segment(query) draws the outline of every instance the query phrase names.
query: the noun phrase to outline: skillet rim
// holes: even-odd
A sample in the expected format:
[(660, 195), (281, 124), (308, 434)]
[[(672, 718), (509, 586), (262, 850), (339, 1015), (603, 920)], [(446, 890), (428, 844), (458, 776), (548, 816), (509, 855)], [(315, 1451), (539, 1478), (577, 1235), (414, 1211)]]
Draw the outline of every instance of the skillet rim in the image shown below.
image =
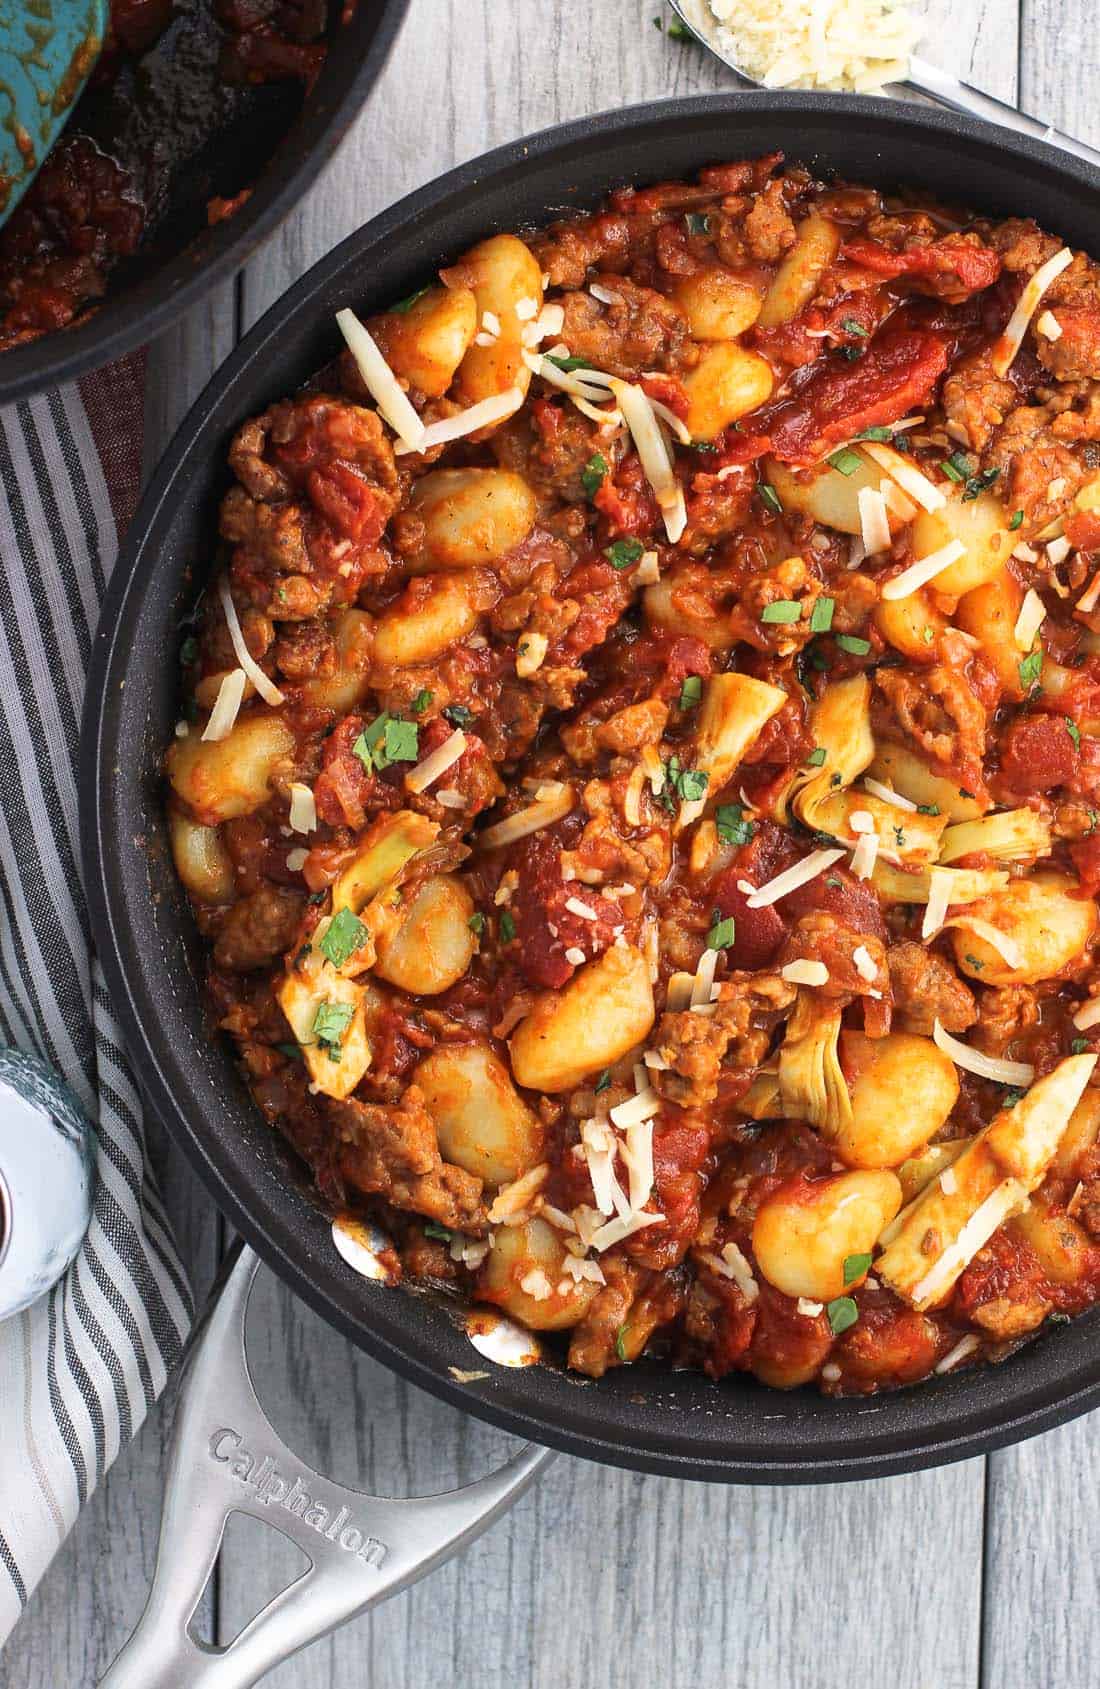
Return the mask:
[[(323, 1259), (255, 1187), (242, 1197), (238, 1188), (243, 1144), (234, 1158), (209, 1122), (195, 1128), (185, 1110), (187, 1078), (151, 1000), (145, 1013), (130, 988), (142, 942), (128, 902), (108, 774), (118, 764), (120, 701), (141, 603), (164, 569), (155, 554), (155, 539), (170, 528), (174, 496), (193, 457), (221, 441), (219, 405), (269, 348), (277, 365), (279, 336), (340, 273), (394, 236), (416, 229), (460, 194), (510, 180), (537, 161), (570, 163), (581, 147), (635, 135), (654, 148), (663, 126), (753, 114), (845, 122), (865, 119), (867, 131), (952, 138), (968, 148), (991, 148), (1100, 201), (1100, 171), (1051, 146), (954, 113), (850, 95), (730, 93), (652, 102), (591, 116), (520, 139), (457, 167), (381, 213), (313, 266), (272, 306), (220, 367), (179, 428), (148, 487), (113, 572), (93, 647), (82, 723), (80, 795), (83, 869), (93, 930), (111, 998), (147, 1098), (236, 1227), (303, 1300), (351, 1341), (415, 1384), (505, 1430), (584, 1457), (665, 1475), (738, 1483), (832, 1482), (911, 1471), (971, 1457), (1042, 1432), (1100, 1405), (1100, 1326), (1090, 1314), (1042, 1336), (1002, 1366), (933, 1380), (871, 1399), (788, 1396), (760, 1385), (714, 1386), (695, 1373), (660, 1374), (667, 1401), (654, 1400), (661, 1428), (640, 1440), (614, 1434), (615, 1405), (654, 1376), (641, 1366), (622, 1370), (596, 1385), (555, 1386), (552, 1412), (538, 1406), (547, 1380), (561, 1377), (542, 1368), (493, 1376), (484, 1393), (452, 1380), (440, 1360), (448, 1340), (439, 1318), (420, 1336), (422, 1299), (379, 1299), (328, 1248)], [(777, 1422), (785, 1420), (784, 1403), (803, 1404), (822, 1440), (792, 1453), (781, 1430), (751, 1444), (736, 1439), (741, 1390), (763, 1390)], [(687, 1396), (708, 1416), (730, 1420), (734, 1435), (717, 1445), (681, 1433)], [(869, 1433), (854, 1448), (851, 1431), (859, 1415), (888, 1413), (900, 1430)], [(1069, 1335), (1086, 1325), (1093, 1338), (1092, 1352), (1074, 1368)], [(875, 143), (869, 138), (867, 175), (875, 173)], [(584, 1403), (594, 1395), (601, 1406), (587, 1414)]]
[[(100, 306), (78, 327), (60, 330), (0, 353), (0, 404), (8, 404), (81, 377), (132, 352), (163, 333), (218, 285), (233, 278), (287, 217), (331, 161), (367, 101), (382, 72), (412, 0), (376, 0), (380, 10), (375, 19), (364, 9), (342, 27), (364, 33), (375, 23), (357, 68), (350, 75), (333, 74), (331, 91), (324, 71), (281, 141), (275, 160), (262, 172), (247, 202), (226, 222), (203, 229), (133, 287), (108, 292)], [(277, 164), (293, 160), (292, 166), (281, 173)]]

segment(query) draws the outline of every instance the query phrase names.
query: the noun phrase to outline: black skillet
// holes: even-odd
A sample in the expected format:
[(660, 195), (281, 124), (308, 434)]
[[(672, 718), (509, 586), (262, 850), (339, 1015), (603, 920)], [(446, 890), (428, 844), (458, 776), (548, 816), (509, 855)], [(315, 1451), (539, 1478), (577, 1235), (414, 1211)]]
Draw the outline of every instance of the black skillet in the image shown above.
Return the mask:
[(313, 268), (268, 312), (217, 374), (180, 428), (144, 500), (112, 578), (89, 675), (81, 767), (85, 877), (99, 952), (132, 1058), (148, 1097), (234, 1224), (291, 1286), (342, 1333), (414, 1382), (511, 1432), (594, 1459), (690, 1478), (751, 1482), (818, 1482), (894, 1473), (967, 1457), (1050, 1428), (1100, 1403), (1100, 1312), (1049, 1330), (997, 1367), (959, 1373), (868, 1400), (827, 1400), (810, 1391), (782, 1394), (740, 1377), (718, 1384), (642, 1362), (591, 1384), (544, 1367), (493, 1372), (487, 1381), (462, 1386), (447, 1371), (481, 1365), (452, 1315), (436, 1301), (365, 1281), (336, 1256), (326, 1221), (293, 1158), (253, 1108), (224, 1045), (209, 1035), (203, 1013), (199, 946), (167, 852), (158, 766), (178, 713), (177, 676), (166, 658), (209, 556), (229, 437), (238, 422), (303, 382), (338, 350), (332, 313), (346, 303), (375, 308), (406, 294), (475, 240), (495, 230), (541, 224), (565, 207), (593, 205), (611, 185), (688, 176), (705, 164), (781, 149), (815, 169), (887, 187), (906, 183), (996, 214), (1032, 214), (1072, 244), (1100, 252), (1100, 171), (1057, 150), (961, 116), (868, 98), (793, 94), (726, 94), (636, 107), (544, 132), (463, 166), (384, 213)]
[[(213, 0), (174, 0), (172, 22), (152, 46), (103, 86), (93, 77), (70, 122), (131, 171), (148, 209), (146, 232), (138, 252), (114, 271), (106, 297), (83, 323), (0, 354), (0, 405), (62, 383), (129, 352), (157, 335), (216, 284), (232, 276), (305, 193), (339, 145), (380, 74), (410, 0), (330, 0), (329, 53), (315, 85), (307, 92), (296, 78), (255, 86), (227, 86), (218, 74), (218, 56), (225, 37), (214, 19)], [(226, 220), (209, 227), (206, 208), (212, 198), (231, 199), (249, 187), (249, 199)]]

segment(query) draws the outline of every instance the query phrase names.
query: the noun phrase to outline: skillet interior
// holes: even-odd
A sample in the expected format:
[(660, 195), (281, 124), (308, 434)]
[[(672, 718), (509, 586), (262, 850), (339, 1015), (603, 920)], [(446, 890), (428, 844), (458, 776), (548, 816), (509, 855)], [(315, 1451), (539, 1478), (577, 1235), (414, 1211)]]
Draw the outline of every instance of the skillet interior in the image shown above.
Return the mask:
[(966, 1457), (1053, 1426), (1100, 1403), (1100, 1311), (1041, 1336), (1005, 1363), (866, 1400), (833, 1401), (805, 1391), (786, 1395), (738, 1378), (716, 1387), (700, 1375), (633, 1365), (592, 1384), (542, 1368), (494, 1372), (487, 1382), (459, 1386), (447, 1370), (478, 1364), (462, 1332), (439, 1303), (361, 1280), (334, 1253), (326, 1223), (291, 1157), (256, 1112), (223, 1047), (205, 1029), (197, 941), (166, 847), (158, 769), (176, 714), (176, 629), (210, 548), (229, 434), (241, 419), (291, 390), (327, 361), (338, 344), (331, 316), (344, 303), (377, 307), (425, 282), (432, 269), (490, 231), (546, 221), (564, 207), (594, 204), (610, 185), (689, 175), (707, 163), (780, 149), (814, 167), (887, 186), (908, 182), (994, 213), (1032, 212), (1072, 244), (1100, 251), (1100, 172), (1047, 146), (950, 114), (849, 96), (732, 94), (632, 108), (548, 131), (464, 166), (380, 216), (316, 266), (263, 318), (206, 389), (179, 431), (135, 520), (106, 601), (90, 672), (81, 763), (85, 876), (98, 947), (137, 1073), (151, 1101), (233, 1222), (298, 1293), (351, 1339), (419, 1384), (504, 1428), (583, 1455), (645, 1470), (724, 1481), (819, 1482), (897, 1472)]
[[(154, 186), (149, 233), (139, 254), (114, 273), (108, 295), (85, 325), (50, 335), (0, 354), (0, 405), (66, 381), (130, 351), (162, 331), (215, 284), (232, 276), (295, 204), (334, 153), (379, 75), (410, 0), (361, 0), (345, 23), (339, 21), (340, 4), (331, 6), (330, 50), (318, 81), (303, 103), (299, 83), (276, 83), (261, 88), (227, 89), (217, 84), (212, 67), (219, 39), (211, 21), (209, 0), (187, 0), (162, 38), (140, 61), (140, 74), (127, 70), (117, 89), (86, 95), (76, 124), (132, 168), (140, 182), (155, 159), (148, 185)], [(205, 203), (214, 194), (230, 196), (252, 182), (251, 197), (229, 220), (205, 227)]]

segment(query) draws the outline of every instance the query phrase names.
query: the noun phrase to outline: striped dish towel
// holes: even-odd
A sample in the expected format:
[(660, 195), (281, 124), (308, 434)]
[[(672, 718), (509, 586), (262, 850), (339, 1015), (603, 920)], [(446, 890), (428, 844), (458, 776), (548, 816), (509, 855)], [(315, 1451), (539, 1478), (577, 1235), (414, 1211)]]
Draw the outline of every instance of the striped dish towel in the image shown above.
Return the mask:
[(0, 1325), (0, 1645), (8, 1635), (30, 1594), (103, 1474), (137, 1431), (179, 1356), (192, 1317), (189, 1290), (144, 1152), (142, 1109), (94, 957), (79, 872), (76, 763), (84, 679), (100, 600), (141, 483), (144, 359), (139, 355), (80, 382), (0, 411), (0, 998), (0, 1041), (40, 1056), (61, 1073), (98, 1127), (98, 1180), (91, 1228), (73, 1267), (48, 1296)]

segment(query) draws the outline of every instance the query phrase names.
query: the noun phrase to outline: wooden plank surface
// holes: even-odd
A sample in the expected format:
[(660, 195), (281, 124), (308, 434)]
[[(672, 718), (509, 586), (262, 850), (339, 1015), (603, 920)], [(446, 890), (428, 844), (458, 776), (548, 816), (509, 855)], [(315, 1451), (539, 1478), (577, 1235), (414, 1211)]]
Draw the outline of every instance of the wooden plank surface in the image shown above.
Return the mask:
[[(468, 1689), (505, 1680), (534, 1689), (593, 1689), (645, 1679), (672, 1689), (705, 1682), (752, 1689), (840, 1689), (887, 1676), (893, 1689), (1018, 1689), (1033, 1684), (1085, 1689), (1096, 1678), (1098, 1534), (1081, 1507), (1080, 1473), (1090, 1429), (1088, 1422), (983, 1462), (881, 1483), (820, 1490), (721, 1489), (625, 1474), (561, 1457), (536, 1491), (459, 1562), (271, 1675), (276, 1689), (403, 1689), (422, 1682)], [(153, 456), (233, 340), (304, 268), (378, 209), (457, 162), (522, 132), (632, 100), (725, 87), (730, 79), (695, 47), (677, 45), (651, 26), (662, 0), (603, 0), (595, 7), (548, 0), (416, 0), (381, 87), (335, 162), (281, 234), (250, 266), (236, 298), (227, 289), (152, 351), (149, 448)], [(428, 1491), (465, 1481), (501, 1458), (510, 1440), (416, 1392), (352, 1350), (268, 1277), (255, 1297), (249, 1344), (261, 1396), (280, 1431), (323, 1470), (386, 1493)], [(157, 1413), (88, 1508), (0, 1662), (3, 1688), (90, 1689), (141, 1609), (155, 1545), (164, 1442), (163, 1413)], [(1019, 19), (1017, 0), (931, 0), (927, 55), (1005, 97), (1013, 97), (1019, 55), (1026, 105), (1100, 142), (1085, 96), (1097, 52), (1087, 0), (1030, 0)], [(274, 1535), (259, 1528), (233, 1540), (206, 1615), (225, 1641), (294, 1570)], [(221, 1227), (184, 1166), (168, 1156), (168, 1198), (201, 1294), (221, 1244)], [(1063, 76), (1068, 41), (1081, 74)], [(1071, 1626), (1065, 1591), (1077, 1587)]]

